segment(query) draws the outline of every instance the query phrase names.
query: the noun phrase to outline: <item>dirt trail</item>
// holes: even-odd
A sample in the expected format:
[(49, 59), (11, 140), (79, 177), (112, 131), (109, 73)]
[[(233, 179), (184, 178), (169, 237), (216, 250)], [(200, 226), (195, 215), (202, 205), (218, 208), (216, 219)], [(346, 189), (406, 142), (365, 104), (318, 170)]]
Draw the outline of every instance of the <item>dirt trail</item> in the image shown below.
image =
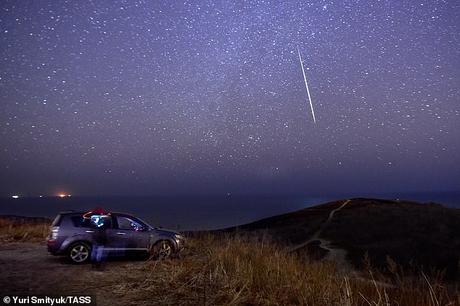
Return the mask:
[(331, 242), (325, 239), (319, 238), (324, 229), (329, 225), (333, 218), (336, 212), (340, 211), (342, 209), (352, 201), (347, 199), (341, 206), (331, 211), (327, 219), (314, 234), (311, 238), (303, 242), (292, 247), (289, 251), (292, 252), (299, 250), (305, 247), (314, 241), (319, 241), (318, 247), (328, 251), (325, 259), (335, 261), (340, 269), (344, 269), (349, 270), (350, 266), (346, 258), (347, 253), (345, 250), (334, 247)]
[[(12, 243), (0, 245), (0, 265), (1, 269), (0, 278), (0, 293), (4, 295), (26, 294), (39, 295), (37, 294), (60, 295), (62, 294), (97, 295), (97, 305), (113, 305), (114, 298), (112, 292), (106, 292), (100, 289), (111, 284), (116, 278), (118, 274), (123, 275), (127, 275), (132, 268), (142, 266), (142, 262), (121, 260), (108, 262), (106, 271), (102, 272), (93, 270), (91, 265), (87, 264), (81, 265), (75, 265), (71, 264), (63, 257), (58, 257), (48, 254), (46, 247), (43, 243)], [(123, 301), (123, 303), (114, 303), (117, 304), (129, 305), (129, 301)]]

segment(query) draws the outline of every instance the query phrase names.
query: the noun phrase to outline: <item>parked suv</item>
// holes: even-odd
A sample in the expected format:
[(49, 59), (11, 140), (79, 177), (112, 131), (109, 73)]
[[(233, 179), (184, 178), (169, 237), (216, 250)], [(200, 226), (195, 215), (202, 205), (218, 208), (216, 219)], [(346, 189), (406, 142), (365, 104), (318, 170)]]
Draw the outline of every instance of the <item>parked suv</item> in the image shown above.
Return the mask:
[[(177, 232), (153, 227), (140, 219), (128, 214), (120, 213), (111, 213), (108, 226), (105, 230), (107, 239), (106, 245), (104, 245), (104, 252), (108, 255), (122, 255), (130, 252), (141, 252), (159, 258), (166, 258), (178, 253), (184, 247), (184, 237)], [(70, 260), (74, 263), (83, 263), (90, 260), (91, 250), (95, 244), (94, 235), (95, 230), (91, 223), (90, 219), (83, 218), (83, 212), (64, 212), (57, 215), (51, 226), (49, 235), (47, 239), (48, 251), (54, 255), (67, 255)]]

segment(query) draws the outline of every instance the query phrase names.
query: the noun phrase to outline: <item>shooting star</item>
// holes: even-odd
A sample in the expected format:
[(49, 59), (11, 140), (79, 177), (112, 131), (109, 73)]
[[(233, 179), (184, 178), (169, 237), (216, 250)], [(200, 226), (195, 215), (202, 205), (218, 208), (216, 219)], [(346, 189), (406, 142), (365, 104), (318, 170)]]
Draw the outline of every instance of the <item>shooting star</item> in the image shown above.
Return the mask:
[(301, 55), (299, 48), (297, 47), (299, 58), (300, 63), (302, 70), (304, 80), (307, 93), (313, 119), (313, 120), (316, 125), (316, 120), (314, 110), (310, 93), (309, 89), (305, 72)]

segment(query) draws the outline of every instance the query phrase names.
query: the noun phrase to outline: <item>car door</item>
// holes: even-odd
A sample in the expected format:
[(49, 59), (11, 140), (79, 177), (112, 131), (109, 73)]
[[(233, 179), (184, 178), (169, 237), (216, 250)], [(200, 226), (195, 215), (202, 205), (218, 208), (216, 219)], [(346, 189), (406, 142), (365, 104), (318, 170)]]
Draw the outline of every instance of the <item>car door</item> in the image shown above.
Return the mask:
[(148, 232), (143, 231), (144, 227), (136, 219), (129, 216), (119, 215), (114, 215), (114, 227), (111, 231), (110, 235), (108, 235), (108, 246), (111, 250), (118, 251), (143, 250), (147, 250), (148, 246), (149, 238)]

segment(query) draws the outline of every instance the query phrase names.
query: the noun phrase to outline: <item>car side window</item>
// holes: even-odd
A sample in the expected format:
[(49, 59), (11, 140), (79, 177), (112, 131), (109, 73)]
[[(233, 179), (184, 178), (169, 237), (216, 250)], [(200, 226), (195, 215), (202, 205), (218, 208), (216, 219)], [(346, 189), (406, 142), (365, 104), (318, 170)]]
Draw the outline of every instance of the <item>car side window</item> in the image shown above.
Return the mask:
[(117, 216), (117, 218), (118, 228), (122, 230), (130, 230), (139, 231), (143, 229), (143, 226), (137, 222), (127, 217), (121, 216)]
[(87, 220), (89, 220), (92, 227), (104, 229), (111, 228), (112, 222), (112, 218), (111, 216), (103, 215), (92, 215), (90, 219)]
[(75, 227), (83, 227), (88, 228), (86, 227), (91, 227), (91, 224), (90, 219), (86, 219), (81, 216), (75, 216), (71, 217), (72, 222)]

